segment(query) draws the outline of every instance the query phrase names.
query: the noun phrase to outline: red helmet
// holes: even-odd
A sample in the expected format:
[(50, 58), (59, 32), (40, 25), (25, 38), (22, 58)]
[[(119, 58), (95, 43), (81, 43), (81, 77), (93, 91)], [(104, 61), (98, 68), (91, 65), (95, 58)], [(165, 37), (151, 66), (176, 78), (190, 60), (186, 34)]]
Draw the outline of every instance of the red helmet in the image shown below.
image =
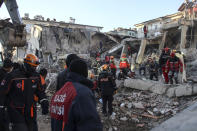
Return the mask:
[(170, 50), (167, 46), (165, 49), (164, 47), (164, 51), (167, 52)]
[(173, 52), (175, 51), (171, 52), (170, 56), (173, 57), (175, 56), (175, 52)]

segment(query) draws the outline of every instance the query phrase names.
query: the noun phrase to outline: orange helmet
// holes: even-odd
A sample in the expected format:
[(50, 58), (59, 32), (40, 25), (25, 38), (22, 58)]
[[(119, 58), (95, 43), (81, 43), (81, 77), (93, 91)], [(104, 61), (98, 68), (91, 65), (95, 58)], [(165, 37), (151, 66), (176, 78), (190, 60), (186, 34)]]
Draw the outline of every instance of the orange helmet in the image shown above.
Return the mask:
[(91, 79), (94, 79), (95, 77), (93, 73), (91, 73), (90, 76)]
[(103, 70), (107, 70), (108, 69), (108, 65), (106, 64), (105, 63), (102, 67)]
[(37, 56), (36, 56), (32, 54), (27, 54), (25, 58), (24, 59), (24, 63), (26, 63), (32, 66), (36, 67), (40, 64), (38, 59)]
[(110, 59), (114, 59), (114, 56), (110, 56)]

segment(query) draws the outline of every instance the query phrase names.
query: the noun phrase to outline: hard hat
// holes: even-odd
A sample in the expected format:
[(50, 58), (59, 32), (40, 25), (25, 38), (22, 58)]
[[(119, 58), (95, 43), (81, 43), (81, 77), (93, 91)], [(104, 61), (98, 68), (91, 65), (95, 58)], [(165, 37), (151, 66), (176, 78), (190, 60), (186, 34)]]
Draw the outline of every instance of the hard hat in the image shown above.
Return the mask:
[(32, 54), (27, 54), (25, 58), (24, 59), (24, 63), (26, 63), (32, 66), (36, 67), (40, 64), (38, 59), (37, 56), (36, 56)]
[(124, 53), (123, 52), (122, 57), (126, 57), (126, 54)]
[(164, 47), (164, 51), (167, 52), (170, 50), (167, 46), (165, 49)]
[(103, 70), (107, 70), (108, 69), (108, 65), (106, 64), (105, 63), (102, 67)]
[(176, 52), (178, 51), (174, 49), (171, 51)]
[(114, 56), (110, 56), (110, 59), (114, 59)]
[(176, 56), (175, 55), (175, 52), (173, 50), (170, 55), (172, 57)]
[(91, 72), (90, 77), (91, 79), (95, 78), (94, 74), (92, 73)]

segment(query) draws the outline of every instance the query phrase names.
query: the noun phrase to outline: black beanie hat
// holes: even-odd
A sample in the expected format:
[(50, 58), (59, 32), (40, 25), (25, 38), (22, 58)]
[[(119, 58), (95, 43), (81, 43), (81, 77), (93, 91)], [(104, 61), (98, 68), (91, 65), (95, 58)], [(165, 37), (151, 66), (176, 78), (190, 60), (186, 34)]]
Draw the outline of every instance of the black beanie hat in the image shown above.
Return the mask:
[(69, 67), (72, 61), (80, 58), (75, 54), (69, 54), (66, 59), (66, 63), (67, 67)]
[(3, 67), (5, 68), (9, 68), (13, 66), (13, 64), (11, 60), (7, 58), (3, 61)]
[(87, 78), (88, 74), (88, 68), (86, 62), (81, 59), (77, 59), (77, 60), (72, 61), (69, 67), (69, 71), (72, 72), (76, 73), (83, 76)]

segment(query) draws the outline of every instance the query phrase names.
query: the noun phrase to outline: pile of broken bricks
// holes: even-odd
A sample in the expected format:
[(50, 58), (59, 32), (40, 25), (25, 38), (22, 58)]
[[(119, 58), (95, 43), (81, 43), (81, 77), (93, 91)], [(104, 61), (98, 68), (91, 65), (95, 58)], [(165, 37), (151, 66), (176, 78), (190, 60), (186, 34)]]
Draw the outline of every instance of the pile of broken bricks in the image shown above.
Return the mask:
[(102, 113), (102, 103), (98, 102), (97, 109), (99, 111), (102, 121), (104, 125), (104, 131), (113, 130), (111, 131), (116, 130), (118, 131), (122, 129), (135, 130), (149, 130), (154, 127), (159, 123), (171, 117), (181, 110), (186, 107), (188, 101), (187, 99), (177, 98), (170, 98), (164, 95), (161, 95), (147, 91), (142, 91), (130, 89), (126, 88), (128, 89), (120, 88), (122, 89), (118, 89), (118, 93), (114, 96), (114, 101), (113, 103), (114, 111), (112, 115), (108, 117), (104, 117)]

